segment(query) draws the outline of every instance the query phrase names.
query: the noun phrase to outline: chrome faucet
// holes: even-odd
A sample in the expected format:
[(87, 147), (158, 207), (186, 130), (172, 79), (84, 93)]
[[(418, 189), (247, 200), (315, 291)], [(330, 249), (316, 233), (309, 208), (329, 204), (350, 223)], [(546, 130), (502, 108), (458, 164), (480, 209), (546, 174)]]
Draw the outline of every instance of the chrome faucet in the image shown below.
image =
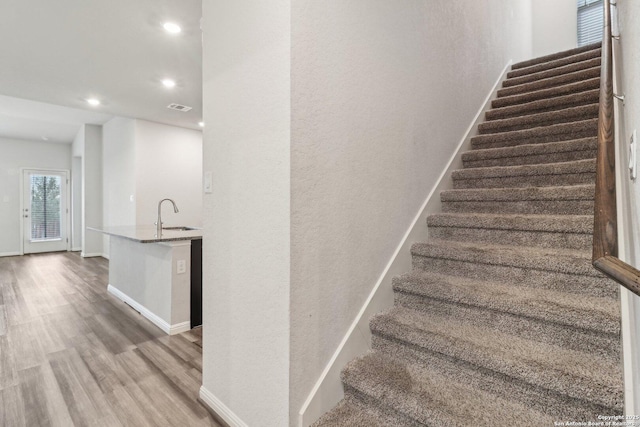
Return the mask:
[(174, 213), (178, 213), (179, 212), (178, 208), (176, 204), (172, 199), (166, 198), (161, 200), (158, 204), (158, 214), (157, 221), (155, 225), (157, 226), (157, 236), (160, 237), (162, 233), (162, 227), (161, 210), (161, 206), (164, 201), (170, 201), (172, 204), (174, 209)]

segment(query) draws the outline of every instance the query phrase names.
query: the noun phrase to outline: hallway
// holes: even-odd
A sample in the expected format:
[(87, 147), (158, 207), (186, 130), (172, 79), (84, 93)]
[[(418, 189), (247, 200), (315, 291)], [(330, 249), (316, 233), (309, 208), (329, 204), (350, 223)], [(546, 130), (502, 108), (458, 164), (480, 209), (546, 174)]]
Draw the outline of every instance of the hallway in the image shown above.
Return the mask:
[(108, 262), (102, 258), (82, 258), (74, 253), (52, 253), (32, 256), (0, 258), (0, 426), (82, 426), (89, 425), (114, 426), (218, 426), (206, 409), (197, 402), (202, 370), (202, 334), (200, 329), (169, 337), (125, 304), (107, 294)]

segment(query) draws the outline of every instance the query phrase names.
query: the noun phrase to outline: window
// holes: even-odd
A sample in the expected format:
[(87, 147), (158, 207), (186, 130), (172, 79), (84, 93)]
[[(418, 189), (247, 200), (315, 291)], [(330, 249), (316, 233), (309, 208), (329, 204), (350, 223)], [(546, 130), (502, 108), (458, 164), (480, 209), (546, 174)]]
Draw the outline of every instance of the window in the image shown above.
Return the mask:
[(60, 202), (61, 194), (61, 176), (31, 175), (30, 190), (31, 195), (30, 199), (31, 217), (31, 241), (54, 239), (59, 239), (61, 236), (61, 206)]
[(578, 46), (582, 46), (598, 42), (602, 40), (603, 32), (603, 0), (577, 0), (577, 18)]

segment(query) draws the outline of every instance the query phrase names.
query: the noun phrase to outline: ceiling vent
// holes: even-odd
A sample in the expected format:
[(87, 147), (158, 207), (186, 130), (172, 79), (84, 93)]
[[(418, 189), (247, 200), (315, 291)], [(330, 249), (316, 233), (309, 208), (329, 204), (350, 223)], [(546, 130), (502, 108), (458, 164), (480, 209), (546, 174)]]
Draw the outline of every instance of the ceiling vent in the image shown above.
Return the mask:
[(173, 103), (169, 105), (168, 104), (167, 108), (174, 110), (185, 112), (189, 111), (193, 108), (191, 107), (175, 103)]

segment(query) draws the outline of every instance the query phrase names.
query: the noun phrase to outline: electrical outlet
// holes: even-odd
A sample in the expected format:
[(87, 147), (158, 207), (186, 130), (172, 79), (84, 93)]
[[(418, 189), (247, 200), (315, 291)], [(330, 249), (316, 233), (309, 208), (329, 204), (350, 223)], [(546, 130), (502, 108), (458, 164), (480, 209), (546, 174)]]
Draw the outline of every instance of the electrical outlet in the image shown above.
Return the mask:
[(177, 263), (177, 274), (182, 274), (186, 273), (186, 260), (178, 260)]
[(634, 129), (631, 136), (630, 140), (629, 153), (629, 165), (628, 165), (630, 173), (630, 179), (635, 180), (637, 176), (637, 141), (636, 130)]

